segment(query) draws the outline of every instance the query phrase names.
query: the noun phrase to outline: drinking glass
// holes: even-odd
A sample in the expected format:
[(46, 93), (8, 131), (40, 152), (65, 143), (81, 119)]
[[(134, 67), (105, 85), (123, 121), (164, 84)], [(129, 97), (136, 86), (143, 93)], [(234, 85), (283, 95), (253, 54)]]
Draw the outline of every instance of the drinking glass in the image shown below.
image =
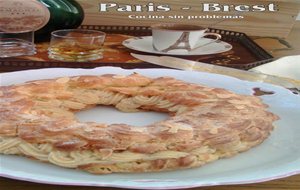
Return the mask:
[(36, 53), (36, 50), (34, 42), (34, 33), (33, 31), (20, 33), (9, 33), (1, 31), (0, 32), (0, 58), (4, 58), (11, 57), (19, 56), (32, 55)]
[(103, 58), (102, 49), (106, 34), (103, 32), (94, 30), (78, 29), (67, 29), (63, 30), (58, 30), (51, 33), (51, 37), (50, 44), (48, 51), (49, 58), (57, 60), (66, 61), (73, 61), (82, 62), (95, 60)]

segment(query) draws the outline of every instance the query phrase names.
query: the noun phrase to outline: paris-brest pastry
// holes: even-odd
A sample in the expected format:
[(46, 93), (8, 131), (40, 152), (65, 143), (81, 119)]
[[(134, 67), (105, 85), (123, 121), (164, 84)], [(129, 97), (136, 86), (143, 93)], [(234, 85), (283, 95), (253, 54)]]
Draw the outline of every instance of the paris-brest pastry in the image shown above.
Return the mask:
[[(230, 157), (253, 147), (263, 142), (270, 134), (273, 128), (273, 122), (279, 118), (267, 110), (267, 106), (258, 97), (236, 94), (220, 88), (213, 88), (185, 82), (168, 77), (151, 78), (134, 73), (128, 76), (114, 75), (110, 74), (98, 76), (79, 76), (33, 81), (22, 84), (0, 87), (0, 153), (5, 154), (11, 154), (20, 155), (68, 168), (76, 168), (97, 174), (117, 172), (142, 172), (172, 170), (176, 169), (197, 167), (224, 157)], [(142, 127), (132, 126), (120, 123), (110, 124), (78, 121), (73, 113), (90, 108), (98, 105), (111, 105), (124, 112), (150, 111), (165, 112), (171, 116), (167, 119)]]

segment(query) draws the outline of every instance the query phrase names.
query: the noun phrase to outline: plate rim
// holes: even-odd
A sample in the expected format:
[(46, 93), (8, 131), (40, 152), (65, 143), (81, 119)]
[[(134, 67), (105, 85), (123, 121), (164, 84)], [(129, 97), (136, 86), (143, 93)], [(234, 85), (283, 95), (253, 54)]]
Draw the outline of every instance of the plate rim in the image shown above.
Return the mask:
[[(232, 181), (213, 183), (196, 183), (195, 179), (191, 185), (178, 185), (174, 184), (174, 186), (170, 185), (170, 186), (161, 187), (151, 186), (152, 183), (148, 183), (150, 186), (133, 186), (121, 184), (117, 185), (110, 184), (106, 184), (102, 182), (95, 183), (87, 182), (81, 182), (77, 183), (71, 182), (54, 182), (35, 179), (23, 177), (17, 176), (19, 175), (14, 176), (0, 172), (0, 176), (18, 180), (28, 181), (33, 182), (46, 184), (61, 185), (87, 186), (106, 187), (128, 188), (135, 189), (141, 189), (139, 188), (148, 189), (180, 189), (185, 188), (202, 187), (206, 186), (229, 185), (235, 185), (242, 184), (257, 183), (287, 177), (294, 175), (300, 174), (300, 169), (295, 169), (297, 170), (291, 171), (290, 170), (285, 173), (281, 173), (277, 175), (264, 177), (265, 178), (236, 181)], [(160, 69), (152, 68), (147, 70), (163, 70), (167, 71), (170, 70), (178, 72), (187, 72), (204, 73), (212, 76), (215, 75), (220, 75), (224, 77), (236, 80), (240, 82), (248, 83), (259, 84), (263, 85), (264, 84), (278, 88), (298, 98), (298, 96), (294, 95), (289, 91), (281, 87), (272, 84), (255, 82), (244, 80), (238, 78), (225, 75), (205, 72), (187, 71), (180, 71), (172, 69)], [(92, 69), (84, 69), (62, 68), (69, 70), (94, 70), (106, 68), (109, 69), (114, 69), (113, 73), (114, 72), (119, 71), (124, 71), (122, 70), (133, 72), (137, 70), (145, 70), (147, 69), (125, 69), (113, 67), (99, 67)], [(18, 71), (7, 73), (0, 73), (0, 77), (5, 77), (6, 74), (13, 74), (25, 72), (29, 72), (33, 71), (38, 72), (42, 70), (52, 70), (63, 69), (61, 68), (46, 68), (42, 69), (34, 69), (30, 70)], [(91, 75), (95, 75), (92, 72)]]
[(116, 185), (100, 183), (87, 183), (77, 182), (79, 183), (71, 182), (54, 182), (35, 179), (32, 179), (24, 177), (16, 177), (8, 174), (4, 174), (0, 173), (0, 177), (9, 178), (9, 179), (18, 180), (37, 183), (42, 184), (56, 185), (71, 186), (76, 186), (97, 187), (105, 187), (120, 188), (141, 189), (141, 188), (146, 189), (156, 189), (182, 189), (189, 188), (204, 187), (208, 187), (226, 185), (238, 185), (249, 184), (260, 183), (278, 179), (280, 179), (300, 174), (300, 170), (296, 170), (296, 171), (286, 173), (286, 174), (277, 175), (270, 177), (263, 178), (254, 180), (247, 180), (235, 182), (233, 181), (216, 183), (198, 184), (189, 185), (167, 186), (163, 187), (145, 186)]
[[(141, 36), (139, 37), (134, 37), (127, 39), (122, 42), (122, 45), (130, 49), (137, 51), (146, 53), (150, 53), (162, 55), (170, 55), (185, 56), (210, 55), (214, 54), (223, 53), (229, 51), (233, 49), (233, 47), (230, 43), (220, 40), (220, 43), (222, 43), (227, 46), (227, 45), (230, 46), (230, 47), (223, 51), (214, 52), (210, 53), (188, 53), (190, 52), (184, 53), (179, 53), (173, 52), (175, 53), (169, 52), (160, 52), (153, 49), (151, 51), (150, 49), (146, 51), (132, 46), (130, 45), (129, 44), (134, 41), (141, 40), (148, 40), (148, 38), (151, 38), (152, 40), (152, 36)], [(219, 44), (215, 42), (214, 42), (214, 44)], [(202, 49), (200, 48), (202, 47), (198, 48), (196, 49)]]

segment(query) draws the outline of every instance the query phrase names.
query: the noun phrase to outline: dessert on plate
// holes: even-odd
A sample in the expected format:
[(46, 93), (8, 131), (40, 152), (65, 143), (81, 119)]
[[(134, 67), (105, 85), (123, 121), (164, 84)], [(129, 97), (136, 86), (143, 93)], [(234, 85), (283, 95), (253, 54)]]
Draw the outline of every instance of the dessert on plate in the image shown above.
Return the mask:
[[(150, 78), (139, 74), (135, 73), (128, 76), (108, 74), (99, 76), (78, 76), (32, 81), (21, 84), (0, 87), (0, 153), (20, 155), (68, 168), (76, 168), (97, 174), (120, 172), (138, 172), (161, 171), (197, 167), (224, 157), (230, 157), (253, 147), (263, 142), (270, 134), (273, 129), (273, 122), (279, 118), (267, 110), (267, 106), (258, 97), (236, 94), (224, 89), (207, 87), (182, 81), (169, 77)], [(136, 112), (142, 110), (165, 112), (171, 116), (167, 119), (146, 126), (138, 127), (120, 123), (111, 124), (88, 122), (79, 122), (73, 114), (78, 111), (91, 108), (98, 105), (111, 105), (124, 112)]]

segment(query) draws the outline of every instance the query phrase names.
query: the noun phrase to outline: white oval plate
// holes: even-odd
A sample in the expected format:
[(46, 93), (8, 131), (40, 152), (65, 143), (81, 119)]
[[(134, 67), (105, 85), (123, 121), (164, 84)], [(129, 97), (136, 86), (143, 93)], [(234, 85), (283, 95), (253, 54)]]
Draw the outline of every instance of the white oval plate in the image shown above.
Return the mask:
[[(141, 69), (127, 70), (111, 67), (103, 67), (94, 69), (69, 69), (59, 68), (32, 70), (0, 74), (0, 81), (1, 85), (8, 85), (20, 83), (27, 81), (64, 76), (83, 75), (99, 75), (109, 73), (123, 74), (126, 75), (136, 72), (150, 77), (169, 76), (189, 82), (208, 85), (207, 86), (224, 88), (240, 94), (252, 94), (252, 88), (259, 87), (264, 90), (276, 92), (272, 95), (262, 96), (263, 101), (269, 105), (269, 110), (280, 116), (280, 120), (275, 122), (276, 127), (269, 138), (260, 145), (248, 151), (227, 159), (222, 159), (198, 168), (155, 173), (122, 174), (94, 175), (78, 170), (62, 168), (57, 166), (28, 159), (23, 157), (8, 155), (0, 155), (0, 176), (16, 179), (49, 184), (88, 186), (103, 186), (142, 189), (174, 189), (233, 184), (238, 184), (255, 183), (289, 176), (300, 173), (300, 129), (299, 125), (300, 121), (300, 96), (294, 95), (289, 91), (281, 87), (263, 83), (249, 82), (222, 75), (205, 73), (204, 72), (182, 71), (167, 69)], [(142, 117), (135, 117), (141, 123)], [(115, 123), (117, 117), (112, 117)]]
[[(226, 42), (222, 41), (216, 42), (211, 42), (213, 43), (198, 48), (189, 52), (185, 50), (174, 50), (167, 52), (160, 52), (153, 49), (152, 42), (152, 36), (146, 36), (142, 37), (137, 37), (124, 40), (122, 44), (127, 48), (142, 52), (158, 54), (169, 55), (179, 55), (183, 56), (200, 55), (205, 55), (221, 53), (228, 51), (232, 49), (232, 45)], [(212, 39), (206, 38), (207, 43), (211, 41), (212, 41)]]

